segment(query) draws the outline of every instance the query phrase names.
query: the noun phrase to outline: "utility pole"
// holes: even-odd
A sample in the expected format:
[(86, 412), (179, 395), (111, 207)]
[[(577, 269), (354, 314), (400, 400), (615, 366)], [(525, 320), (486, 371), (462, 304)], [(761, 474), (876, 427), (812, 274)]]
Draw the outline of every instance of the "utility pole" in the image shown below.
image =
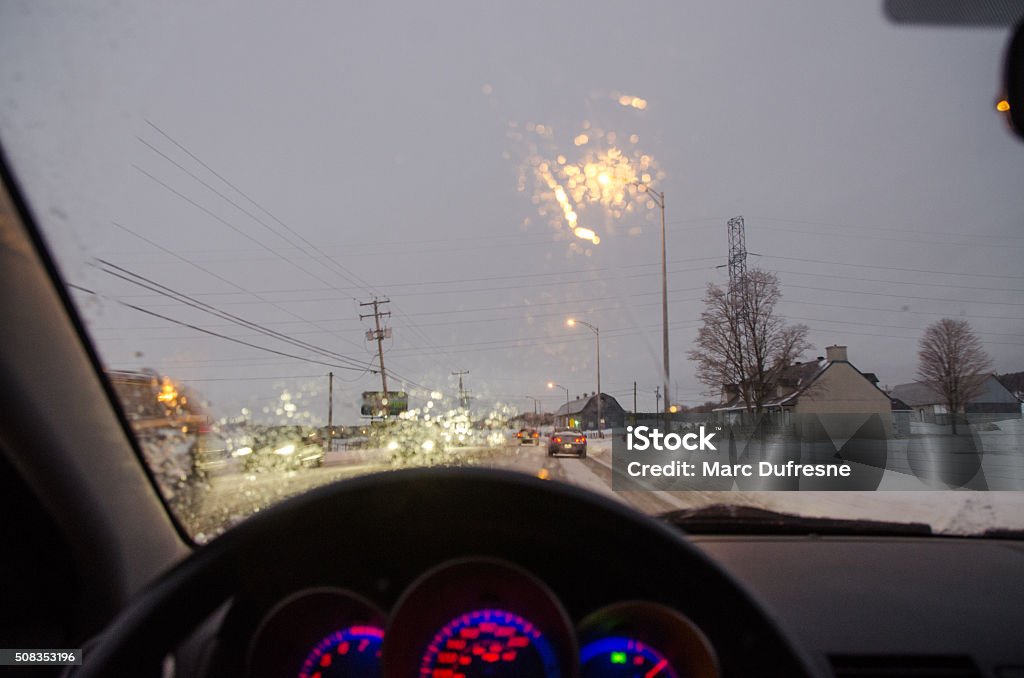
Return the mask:
[(539, 413), (539, 399), (525, 394), (524, 398), (527, 398), (533, 401), (534, 408), (534, 412), (535, 418)]
[(669, 425), (668, 416), (669, 405), (670, 364), (669, 357), (669, 345), (667, 283), (666, 204), (664, 192), (653, 191), (648, 184), (641, 182), (633, 182), (639, 189), (647, 194), (660, 209), (661, 223), (661, 273), (663, 364), (663, 382), (666, 404), (664, 414), (664, 420), (666, 431)]
[(634, 416), (637, 412), (637, 383), (638, 382), (634, 381), (633, 388), (633, 410)]
[(458, 384), (459, 392), (459, 402), (461, 407), (468, 408), (468, 399), (464, 388), (463, 379), (463, 375), (469, 375), (469, 370), (460, 370), (462, 371), (452, 372), (452, 376), (458, 376), (459, 380)]
[(660, 412), (660, 402), (661, 396), (660, 387), (655, 387), (656, 407), (656, 412)]
[(327, 446), (325, 451), (327, 452), (331, 451), (333, 436), (334, 435), (333, 428), (333, 371), (328, 373), (329, 379), (329, 398), (327, 442), (326, 443)]
[[(391, 328), (381, 326), (381, 318), (391, 317), (390, 311), (381, 311), (380, 306), (390, 303), (389, 299), (381, 299), (374, 297), (372, 301), (360, 303), (360, 307), (373, 306), (373, 314), (360, 314), (360, 320), (373, 317), (375, 322), (375, 330), (367, 330), (366, 337), (368, 341), (376, 340), (377, 344), (382, 383), (383, 399), (387, 401), (388, 395), (387, 380), (383, 352), (383, 339), (392, 337)], [(385, 405), (385, 417), (388, 410)]]
[(663, 340), (663, 361), (664, 381), (666, 405), (665, 410), (666, 431), (669, 427), (667, 411), (669, 407), (668, 398), (668, 387), (670, 380), (669, 345), (668, 316), (667, 285), (666, 229), (665, 212), (665, 195), (663, 191), (657, 194), (660, 198), (657, 202), (661, 212), (661, 242), (662, 288), (662, 318)]

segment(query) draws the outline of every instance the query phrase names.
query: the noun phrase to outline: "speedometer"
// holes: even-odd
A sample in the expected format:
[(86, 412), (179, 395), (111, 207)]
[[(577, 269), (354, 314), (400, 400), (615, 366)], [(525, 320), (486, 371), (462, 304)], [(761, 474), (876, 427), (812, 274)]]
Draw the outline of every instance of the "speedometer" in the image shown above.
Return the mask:
[(532, 678), (555, 678), (560, 676), (559, 664), (555, 651), (540, 629), (531, 622), (514, 613), (498, 609), (481, 609), (459, 615), (447, 623), (435, 636), (429, 645), (420, 667), (420, 675), (427, 678), (463, 676), (469, 678), (476, 676)]
[(397, 605), (387, 630), (383, 651), (383, 674), (387, 676), (430, 678), (463, 678), (484, 677), (549, 678), (577, 676), (579, 655), (568, 617), (558, 601), (543, 583), (522, 569), (503, 561), (481, 558), (474, 558), (448, 562), (423, 575), (404, 592)]

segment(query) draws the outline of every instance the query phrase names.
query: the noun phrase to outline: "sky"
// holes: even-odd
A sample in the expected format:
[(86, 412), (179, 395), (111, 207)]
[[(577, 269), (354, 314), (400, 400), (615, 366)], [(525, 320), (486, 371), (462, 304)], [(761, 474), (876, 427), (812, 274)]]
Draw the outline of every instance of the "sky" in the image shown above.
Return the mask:
[[(918, 339), (927, 325), (945, 316), (970, 320), (1000, 373), (1024, 370), (1024, 191), (1024, 150), (994, 110), (1007, 29), (929, 28), (890, 24), (875, 2), (695, 3), (303, 3), (53, 3), (0, 1), (0, 136), (106, 365), (112, 369), (156, 369), (199, 393), (217, 416), (326, 421), (327, 371), (335, 372), (335, 422), (357, 423), (360, 393), (381, 388), (364, 305), (374, 297), (390, 299), (385, 359), (390, 387), (410, 389), (414, 406), (440, 392), (451, 399), (461, 370), (476, 407), (557, 408), (568, 389), (571, 397), (596, 390), (595, 335), (565, 320), (576, 317), (601, 329), (601, 386), (631, 411), (635, 381), (640, 411), (653, 410), (661, 378), (660, 211), (628, 182), (639, 179), (665, 195), (672, 401), (691, 406), (710, 399), (686, 356), (698, 329), (705, 285), (726, 283), (727, 221), (743, 215), (750, 266), (774, 271), (782, 281), (781, 315), (808, 326), (813, 359), (834, 343), (848, 346), (851, 363), (890, 386), (914, 380)], [(576, 237), (575, 227), (590, 229), (600, 242)]]

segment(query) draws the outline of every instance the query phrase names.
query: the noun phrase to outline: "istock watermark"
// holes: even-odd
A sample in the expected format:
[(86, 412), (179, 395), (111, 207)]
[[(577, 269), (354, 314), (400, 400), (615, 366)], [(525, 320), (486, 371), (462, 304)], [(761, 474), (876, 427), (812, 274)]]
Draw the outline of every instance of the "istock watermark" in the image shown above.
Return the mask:
[(954, 435), (949, 427), (900, 422), (890, 410), (863, 412), (696, 413), (670, 417), (667, 423), (661, 414), (635, 415), (614, 436), (612, 448), (612, 488), (617, 491), (797, 491), (1024, 490), (1024, 421), (1019, 414), (967, 416), (967, 424)]
[(653, 429), (647, 426), (627, 426), (626, 450), (631, 451), (677, 451), (681, 449), (689, 451), (718, 451), (712, 440), (716, 433), (712, 432), (708, 433), (702, 424), (697, 432), (690, 432), (682, 434), (671, 432), (666, 434), (657, 429)]

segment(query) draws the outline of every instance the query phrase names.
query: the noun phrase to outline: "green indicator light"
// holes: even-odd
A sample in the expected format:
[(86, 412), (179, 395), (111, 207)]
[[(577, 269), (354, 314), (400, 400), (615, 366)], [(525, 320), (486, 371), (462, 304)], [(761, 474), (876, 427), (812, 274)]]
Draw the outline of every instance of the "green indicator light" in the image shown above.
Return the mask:
[(610, 653), (611, 664), (626, 664), (627, 660), (627, 653), (620, 651), (614, 651)]

